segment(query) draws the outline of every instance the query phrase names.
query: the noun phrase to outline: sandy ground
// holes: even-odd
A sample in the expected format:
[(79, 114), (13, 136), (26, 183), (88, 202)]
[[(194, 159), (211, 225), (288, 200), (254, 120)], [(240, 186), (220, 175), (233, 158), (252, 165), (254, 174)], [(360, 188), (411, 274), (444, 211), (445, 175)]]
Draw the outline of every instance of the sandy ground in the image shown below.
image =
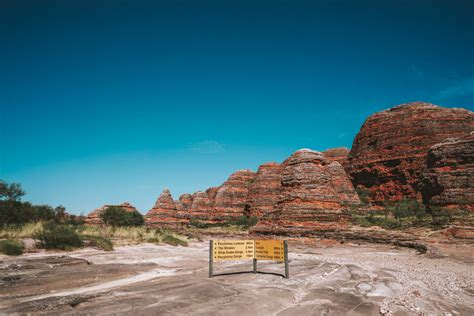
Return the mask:
[[(115, 314), (158, 315), (375, 315), (381, 314), (408, 315), (424, 314), (449, 315), (474, 315), (474, 270), (472, 262), (424, 254), (417, 254), (414, 250), (374, 244), (336, 244), (328, 246), (290, 242), (290, 280), (274, 274), (256, 274), (250, 273), (216, 276), (208, 279), (208, 242), (196, 242), (187, 247), (160, 246), (149, 244), (121, 247), (111, 252), (86, 249), (69, 253), (43, 253), (24, 255), (16, 258), (0, 256), (0, 314), (98, 314), (102, 315)], [(252, 261), (215, 263), (215, 273), (251, 271)], [(261, 261), (258, 269), (267, 272), (284, 273), (284, 264)]]

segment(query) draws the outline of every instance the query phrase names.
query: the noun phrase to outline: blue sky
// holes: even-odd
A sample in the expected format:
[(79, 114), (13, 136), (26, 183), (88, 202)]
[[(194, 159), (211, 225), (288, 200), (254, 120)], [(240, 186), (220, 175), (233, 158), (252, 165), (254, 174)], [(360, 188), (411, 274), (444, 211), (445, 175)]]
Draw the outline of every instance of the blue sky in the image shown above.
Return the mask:
[(281, 161), (299, 148), (324, 149), (341, 146), (350, 147), (354, 137), (366, 117), (372, 113), (405, 102), (422, 100), (449, 107), (474, 108), (474, 1), (256, 1), (144, 1), (102, 0), (38, 1), (4, 0), (0, 2), (0, 127), (2, 143), (0, 151), (0, 179), (21, 183), (28, 194), (25, 199), (36, 203), (61, 204), (74, 213), (87, 212), (106, 203), (130, 202), (146, 213), (164, 187), (168, 187), (174, 196), (221, 184), (234, 170), (245, 168), (254, 170), (265, 161)]

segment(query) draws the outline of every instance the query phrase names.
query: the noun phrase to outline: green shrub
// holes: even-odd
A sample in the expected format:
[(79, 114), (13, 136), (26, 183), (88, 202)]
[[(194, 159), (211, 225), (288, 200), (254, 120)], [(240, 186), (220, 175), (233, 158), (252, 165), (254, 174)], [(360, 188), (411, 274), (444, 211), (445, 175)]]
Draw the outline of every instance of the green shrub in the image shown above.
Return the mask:
[(148, 243), (160, 243), (160, 242), (159, 238), (153, 237), (149, 238), (147, 240)]
[(367, 188), (361, 187), (357, 187), (356, 190), (362, 205), (365, 206), (369, 205), (370, 203), (370, 192)]
[(57, 224), (53, 222), (47, 222), (43, 227), (43, 228), (35, 237), (39, 242), (39, 246), (43, 248), (50, 249), (56, 249), (67, 250), (83, 246), (82, 240), (79, 234), (72, 227), (64, 225)]
[(117, 206), (111, 206), (104, 210), (104, 212), (100, 215), (104, 223), (113, 226), (142, 226), (144, 223), (144, 219), (142, 214), (135, 210), (131, 212)]
[(407, 199), (402, 200), (393, 202), (389, 202), (385, 204), (387, 210), (400, 222), (405, 218), (414, 217), (418, 219), (422, 219), (426, 215), (426, 211), (424, 206), (419, 201), (415, 200)]
[(162, 242), (169, 245), (176, 246), (180, 245), (185, 247), (188, 246), (187, 242), (171, 235), (166, 235), (162, 238)]
[(353, 224), (365, 227), (375, 226), (379, 226), (386, 229), (396, 229), (401, 227), (401, 224), (386, 212), (382, 211), (370, 211), (365, 215), (359, 215), (356, 213), (352, 214), (352, 222)]
[(248, 228), (257, 224), (258, 218), (256, 217), (241, 216), (237, 217), (221, 217), (217, 218), (218, 223), (207, 223), (194, 219), (190, 219), (189, 226), (200, 228), (220, 227), (237, 226), (244, 228)]
[(227, 221), (229, 225), (234, 225), (244, 227), (250, 227), (256, 225), (257, 221), (258, 221), (257, 217), (250, 217), (244, 216), (241, 216), (237, 217), (233, 217)]
[(113, 249), (113, 244), (109, 239), (99, 236), (85, 235), (81, 235), (82, 239), (87, 241), (90, 246), (106, 251), (112, 251)]
[(429, 210), (432, 218), (433, 224), (436, 226), (443, 226), (447, 225), (452, 221), (452, 217), (450, 212), (447, 210), (437, 206), (431, 206)]
[(401, 227), (401, 223), (396, 220), (390, 217), (386, 216), (376, 216), (378, 217), (373, 217), (368, 220), (374, 225), (379, 226), (386, 229), (396, 229)]
[(0, 243), (0, 252), (6, 254), (6, 255), (17, 256), (22, 254), (23, 252), (23, 243), (17, 240), (13, 240), (9, 239), (11, 240), (1, 240)]
[(193, 218), (193, 219), (190, 220), (189, 225), (190, 226), (198, 228), (207, 228), (211, 226), (207, 223), (203, 222)]

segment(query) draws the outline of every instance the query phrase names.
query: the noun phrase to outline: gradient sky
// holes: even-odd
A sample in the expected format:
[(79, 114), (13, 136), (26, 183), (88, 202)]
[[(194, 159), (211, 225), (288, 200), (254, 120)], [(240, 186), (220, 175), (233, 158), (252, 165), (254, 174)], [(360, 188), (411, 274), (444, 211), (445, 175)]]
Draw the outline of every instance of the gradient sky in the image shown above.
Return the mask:
[(281, 161), (299, 148), (324, 149), (341, 146), (351, 147), (353, 138), (368, 115), (401, 103), (420, 100), (450, 107), (474, 108), (474, 1), (277, 1), (193, 1), (88, 0), (48, 1), (0, 0), (0, 179), (21, 183), (28, 194), (24, 199), (36, 203), (61, 204), (74, 213), (85, 213), (104, 204), (128, 201), (144, 212), (150, 208), (163, 188), (168, 187), (174, 196), (221, 184), (234, 170), (245, 168), (254, 170), (265, 161)]

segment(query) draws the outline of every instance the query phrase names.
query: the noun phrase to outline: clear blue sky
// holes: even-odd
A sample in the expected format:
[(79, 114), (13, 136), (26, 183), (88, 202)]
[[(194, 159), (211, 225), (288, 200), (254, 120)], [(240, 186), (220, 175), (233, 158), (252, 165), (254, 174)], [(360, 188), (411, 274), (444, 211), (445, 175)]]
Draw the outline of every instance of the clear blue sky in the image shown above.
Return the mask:
[(256, 169), (262, 162), (283, 160), (295, 150), (304, 147), (320, 150), (340, 146), (350, 147), (354, 136), (368, 114), (405, 102), (423, 100), (450, 107), (474, 108), (474, 1), (277, 1), (186, 1), (94, 0), (42, 1), (0, 0), (0, 128), (1, 135), (0, 178), (13, 182), (20, 182), (28, 193), (25, 199), (35, 203), (62, 204), (75, 213), (87, 212), (106, 203), (130, 202), (146, 213), (164, 187), (168, 187), (176, 198), (182, 193), (219, 185), (232, 171), (244, 168)]

